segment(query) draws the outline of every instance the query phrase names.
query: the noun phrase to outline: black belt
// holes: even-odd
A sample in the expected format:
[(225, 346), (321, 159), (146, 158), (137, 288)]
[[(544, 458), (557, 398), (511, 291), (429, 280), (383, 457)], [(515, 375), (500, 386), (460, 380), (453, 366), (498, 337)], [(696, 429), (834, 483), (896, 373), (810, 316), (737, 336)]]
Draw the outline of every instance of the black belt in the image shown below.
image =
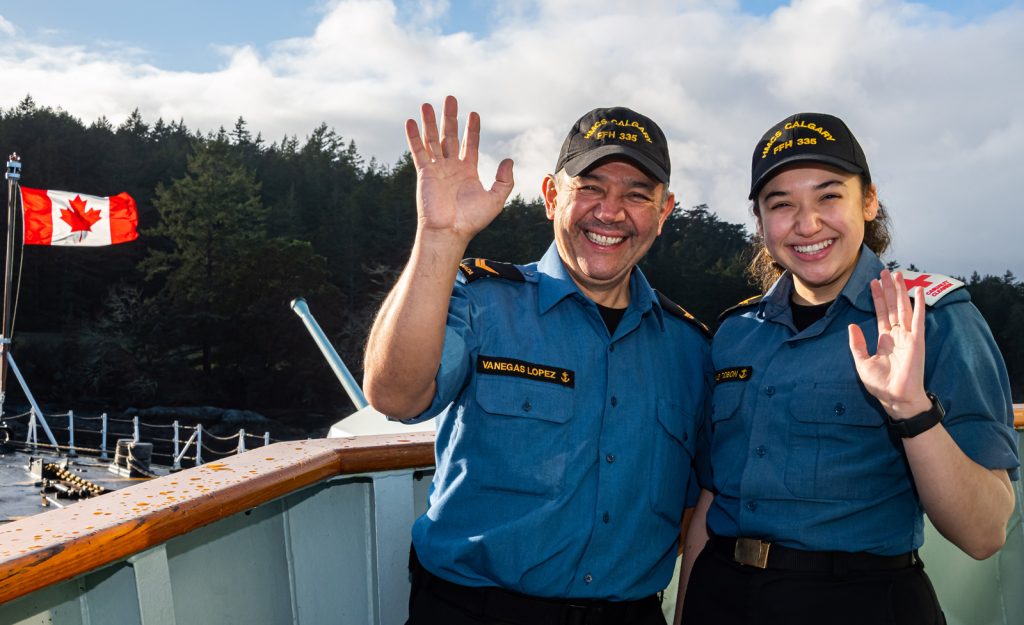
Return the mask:
[(855, 571), (872, 571), (893, 570), (910, 567), (919, 562), (917, 551), (891, 556), (878, 555), (865, 552), (821, 551), (807, 551), (795, 549), (757, 539), (716, 536), (710, 536), (709, 547), (718, 553), (730, 558), (738, 563), (764, 569), (810, 572), (828, 572), (840, 574)]
[(627, 622), (661, 608), (656, 594), (638, 600), (617, 602), (598, 600), (572, 599), (551, 599), (528, 596), (496, 587), (469, 587), (456, 584), (436, 576), (420, 566), (414, 574), (421, 575), (425, 587), (435, 596), (478, 615), (523, 625), (596, 625)]

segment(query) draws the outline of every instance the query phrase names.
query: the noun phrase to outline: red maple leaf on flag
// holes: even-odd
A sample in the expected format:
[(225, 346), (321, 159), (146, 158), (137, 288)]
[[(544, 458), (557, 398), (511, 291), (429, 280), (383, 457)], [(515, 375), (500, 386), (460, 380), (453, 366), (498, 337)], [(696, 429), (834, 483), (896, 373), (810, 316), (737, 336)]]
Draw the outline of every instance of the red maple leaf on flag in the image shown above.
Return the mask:
[(87, 208), (87, 202), (78, 195), (74, 199), (69, 201), (70, 209), (61, 209), (61, 219), (70, 226), (72, 233), (77, 232), (90, 232), (93, 224), (100, 220), (101, 216), (101, 212), (95, 209)]

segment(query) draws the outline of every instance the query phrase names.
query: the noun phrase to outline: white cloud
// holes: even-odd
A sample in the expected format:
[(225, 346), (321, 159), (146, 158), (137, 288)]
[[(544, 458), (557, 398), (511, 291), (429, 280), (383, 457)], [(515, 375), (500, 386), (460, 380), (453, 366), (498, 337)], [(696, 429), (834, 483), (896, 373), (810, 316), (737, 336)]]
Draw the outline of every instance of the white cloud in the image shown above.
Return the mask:
[(481, 112), (484, 138), (481, 170), (488, 183), (501, 157), (516, 159), (517, 193), (537, 196), (540, 177), (552, 167), (562, 138), (574, 120), (594, 106), (629, 105), (657, 120), (671, 140), (674, 188), (683, 206), (706, 203), (728, 220), (750, 224), (746, 198), (751, 150), (765, 128), (789, 114), (810, 109), (843, 116), (864, 145), (882, 196), (894, 215), (897, 234), (893, 258), (931, 270), (952, 273), (1012, 271), (1024, 277), (1024, 259), (1017, 239), (1024, 223), (1015, 189), (1017, 147), (1024, 145), (1024, 89), (1017, 64), (1024, 55), (1024, 12), (1016, 5), (983, 19), (967, 23), (919, 5), (891, 0), (798, 0), (763, 17), (743, 13), (735, 0), (677, 2), (658, 0), (624, 3), (607, 0), (496, 1), (484, 36), (442, 33), (436, 23), (455, 2), (431, 0), (424, 11), (404, 22), (391, 0), (345, 0), (328, 5), (316, 30), (307, 37), (281, 40), (263, 52), (250, 47), (220, 48), (224, 63), (214, 72), (176, 72), (138, 63), (139, 51), (44, 46), (23, 38), (11, 23), (0, 17), (0, 31), (11, 36), (0, 105), (9, 109), (28, 92), (41, 104), (61, 107), (88, 122), (104, 114), (116, 124), (138, 106), (145, 118), (184, 119), (191, 129), (230, 127), (240, 114), (269, 141), (294, 134), (301, 138), (323, 120), (357, 144), (361, 153), (392, 164), (404, 149), (403, 120), (417, 115), (419, 102), (439, 103), (447, 92), (457, 95), (465, 108)]

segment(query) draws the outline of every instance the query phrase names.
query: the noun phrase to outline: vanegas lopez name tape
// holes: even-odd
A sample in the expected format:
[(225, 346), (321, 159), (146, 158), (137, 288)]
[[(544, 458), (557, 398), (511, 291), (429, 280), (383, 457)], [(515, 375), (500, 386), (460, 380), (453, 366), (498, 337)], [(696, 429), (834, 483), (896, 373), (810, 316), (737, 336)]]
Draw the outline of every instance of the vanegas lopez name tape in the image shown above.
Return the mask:
[(552, 383), (574, 389), (575, 381), (574, 371), (507, 358), (478, 355), (476, 363), (476, 373), (509, 376)]

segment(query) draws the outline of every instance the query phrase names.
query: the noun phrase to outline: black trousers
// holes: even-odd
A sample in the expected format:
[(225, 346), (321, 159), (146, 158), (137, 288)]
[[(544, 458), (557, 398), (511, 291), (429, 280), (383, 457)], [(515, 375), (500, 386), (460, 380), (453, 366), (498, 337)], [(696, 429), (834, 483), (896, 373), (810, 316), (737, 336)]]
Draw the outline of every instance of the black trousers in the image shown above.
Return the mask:
[(901, 569), (885, 571), (859, 571), (842, 574), (765, 570), (740, 564), (708, 547), (697, 557), (688, 585), (683, 610), (683, 625), (945, 625), (946, 621), (921, 562)]
[(409, 619), (405, 625), (666, 625), (657, 596), (624, 604), (595, 601), (552, 600), (525, 596), (498, 588), (470, 588), (453, 584), (434, 576), (419, 565), (413, 553), (410, 559), (411, 589), (409, 604)]

